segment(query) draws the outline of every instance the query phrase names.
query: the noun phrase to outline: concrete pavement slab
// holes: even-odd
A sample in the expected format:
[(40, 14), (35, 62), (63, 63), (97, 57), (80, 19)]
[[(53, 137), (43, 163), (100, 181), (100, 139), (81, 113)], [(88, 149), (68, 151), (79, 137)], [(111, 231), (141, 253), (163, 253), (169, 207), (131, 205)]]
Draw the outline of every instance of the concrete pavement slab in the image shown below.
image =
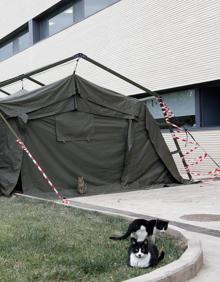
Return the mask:
[(123, 193), (109, 194), (86, 197), (74, 198), (74, 201), (82, 203), (95, 204), (99, 206), (122, 210), (123, 211), (130, 211), (136, 213), (145, 214), (154, 217), (158, 217), (202, 227), (210, 229), (214, 229), (220, 231), (220, 221), (191, 221), (180, 217), (185, 215), (196, 214), (205, 214), (220, 215), (220, 206), (219, 202), (220, 198), (220, 181), (214, 181), (216, 182), (194, 184), (149, 190), (141, 190)]

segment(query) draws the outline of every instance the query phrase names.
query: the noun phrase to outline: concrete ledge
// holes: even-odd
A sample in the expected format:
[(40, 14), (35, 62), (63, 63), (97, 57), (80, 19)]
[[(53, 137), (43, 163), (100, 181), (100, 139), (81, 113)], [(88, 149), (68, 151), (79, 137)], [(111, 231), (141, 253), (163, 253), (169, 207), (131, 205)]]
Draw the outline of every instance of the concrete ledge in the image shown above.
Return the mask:
[(180, 229), (173, 226), (171, 226), (168, 231), (168, 233), (176, 238), (186, 241), (188, 247), (181, 257), (177, 260), (167, 265), (157, 269), (149, 273), (124, 281), (125, 282), (184, 282), (189, 280), (196, 276), (203, 264), (203, 254), (201, 244), (199, 240)]

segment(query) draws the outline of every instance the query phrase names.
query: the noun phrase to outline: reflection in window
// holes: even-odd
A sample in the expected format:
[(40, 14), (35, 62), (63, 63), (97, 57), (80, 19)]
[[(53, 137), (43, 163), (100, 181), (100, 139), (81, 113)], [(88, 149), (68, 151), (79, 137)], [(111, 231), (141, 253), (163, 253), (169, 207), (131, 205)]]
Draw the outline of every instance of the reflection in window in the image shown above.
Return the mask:
[(49, 19), (48, 24), (48, 32), (49, 36), (50, 36), (67, 27), (73, 24), (73, 6), (72, 6), (61, 13)]
[[(186, 90), (161, 95), (163, 99), (174, 114), (173, 122), (181, 126), (183, 126), (183, 125), (187, 127), (196, 125), (195, 124), (195, 89), (190, 89)], [(157, 100), (155, 99), (148, 98), (147, 100), (146, 98), (146, 104), (153, 117), (158, 121), (161, 126), (161, 128), (163, 128), (167, 126), (164, 120), (164, 117), (162, 113), (161, 109)]]
[(67, 27), (72, 25), (74, 22), (74, 6), (71, 6), (53, 17), (47, 18), (41, 22), (40, 32), (41, 36), (39, 37), (44, 38), (45, 38), (50, 36), (62, 30)]
[(13, 42), (11, 42), (6, 44), (0, 48), (0, 59), (1, 61), (6, 59), (13, 55)]
[(26, 32), (24, 33), (19, 36), (18, 36), (17, 40), (18, 38), (18, 52), (19, 52), (29, 47), (30, 45), (30, 39), (29, 34), (30, 33)]
[[(195, 92), (194, 88), (189, 90), (185, 90), (162, 95), (163, 100), (165, 101), (176, 117), (178, 116), (182, 116), (195, 115)], [(155, 118), (163, 118), (163, 115), (161, 109), (157, 100), (155, 99), (151, 99), (151, 98), (146, 100), (146, 104), (148, 108), (154, 117)]]

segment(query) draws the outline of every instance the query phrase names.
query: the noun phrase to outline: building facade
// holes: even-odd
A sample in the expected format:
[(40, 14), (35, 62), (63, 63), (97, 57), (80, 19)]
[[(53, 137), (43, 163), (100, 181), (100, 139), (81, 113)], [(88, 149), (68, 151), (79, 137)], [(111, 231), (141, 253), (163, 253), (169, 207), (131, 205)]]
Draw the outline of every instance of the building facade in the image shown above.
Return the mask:
[[(158, 91), (173, 111), (180, 123), (192, 130), (199, 143), (215, 157), (216, 161), (220, 161), (219, 129), (220, 123), (219, 105), (220, 99), (219, 89), (220, 85), (220, 2), (216, 0), (166, 0), (141, 0), (137, 1), (129, 0), (45, 0), (31, 1), (27, 0), (13, 1), (0, 0), (0, 82), (12, 77), (60, 60), (78, 53), (83, 53), (152, 90)], [(138, 98), (145, 99), (145, 94), (138, 89), (96, 68), (85, 62), (80, 61), (77, 68), (78, 74), (93, 82), (127, 95), (132, 95)], [(37, 79), (46, 84), (71, 74), (75, 67), (75, 63), (71, 62), (63, 66), (38, 75)], [(29, 81), (25, 80), (1, 89), (9, 93), (14, 93), (23, 88), (29, 91), (38, 86)], [(157, 101), (153, 99), (146, 99), (146, 103), (155, 118), (162, 123), (162, 116)], [(207, 170), (212, 164), (208, 160), (201, 165), (202, 170)], [(163, 135), (172, 149), (173, 144), (165, 131)], [(6, 95), (1, 91), (1, 98)]]

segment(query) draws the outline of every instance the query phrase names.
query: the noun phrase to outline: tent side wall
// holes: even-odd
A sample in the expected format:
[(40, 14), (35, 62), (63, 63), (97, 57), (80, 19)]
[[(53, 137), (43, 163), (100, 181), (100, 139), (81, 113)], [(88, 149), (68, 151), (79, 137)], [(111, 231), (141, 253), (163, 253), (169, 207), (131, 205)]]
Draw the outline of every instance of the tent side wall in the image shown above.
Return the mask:
[(126, 184), (143, 188), (154, 184), (169, 183), (177, 182), (176, 181), (167, 168), (163, 162), (155, 149), (153, 144), (150, 138), (149, 133), (146, 129), (146, 124), (145, 120), (143, 121), (133, 122), (133, 140), (130, 151), (128, 155), (127, 168), (127, 175)]
[[(117, 192), (129, 186), (135, 189), (157, 183), (183, 182), (177, 170), (174, 162), (157, 125), (143, 103), (135, 99), (131, 99), (107, 89), (100, 87), (77, 76), (71, 76), (62, 80), (27, 94), (10, 98), (0, 103), (0, 110), (10, 117), (14, 116), (18, 118), (9, 118), (31, 152), (49, 177), (65, 196), (74, 196), (76, 192), (77, 176), (83, 176), (91, 193)], [(21, 149), (15, 146), (15, 141), (7, 129), (7, 139), (2, 140), (2, 154), (7, 157), (8, 165), (1, 168), (0, 178), (1, 190), (3, 194), (10, 194), (17, 181), (21, 168), (21, 175), (25, 193), (31, 194), (50, 193), (50, 189), (29, 158), (24, 153), (23, 162)], [(6, 183), (7, 174), (9, 175), (10, 183)]]

